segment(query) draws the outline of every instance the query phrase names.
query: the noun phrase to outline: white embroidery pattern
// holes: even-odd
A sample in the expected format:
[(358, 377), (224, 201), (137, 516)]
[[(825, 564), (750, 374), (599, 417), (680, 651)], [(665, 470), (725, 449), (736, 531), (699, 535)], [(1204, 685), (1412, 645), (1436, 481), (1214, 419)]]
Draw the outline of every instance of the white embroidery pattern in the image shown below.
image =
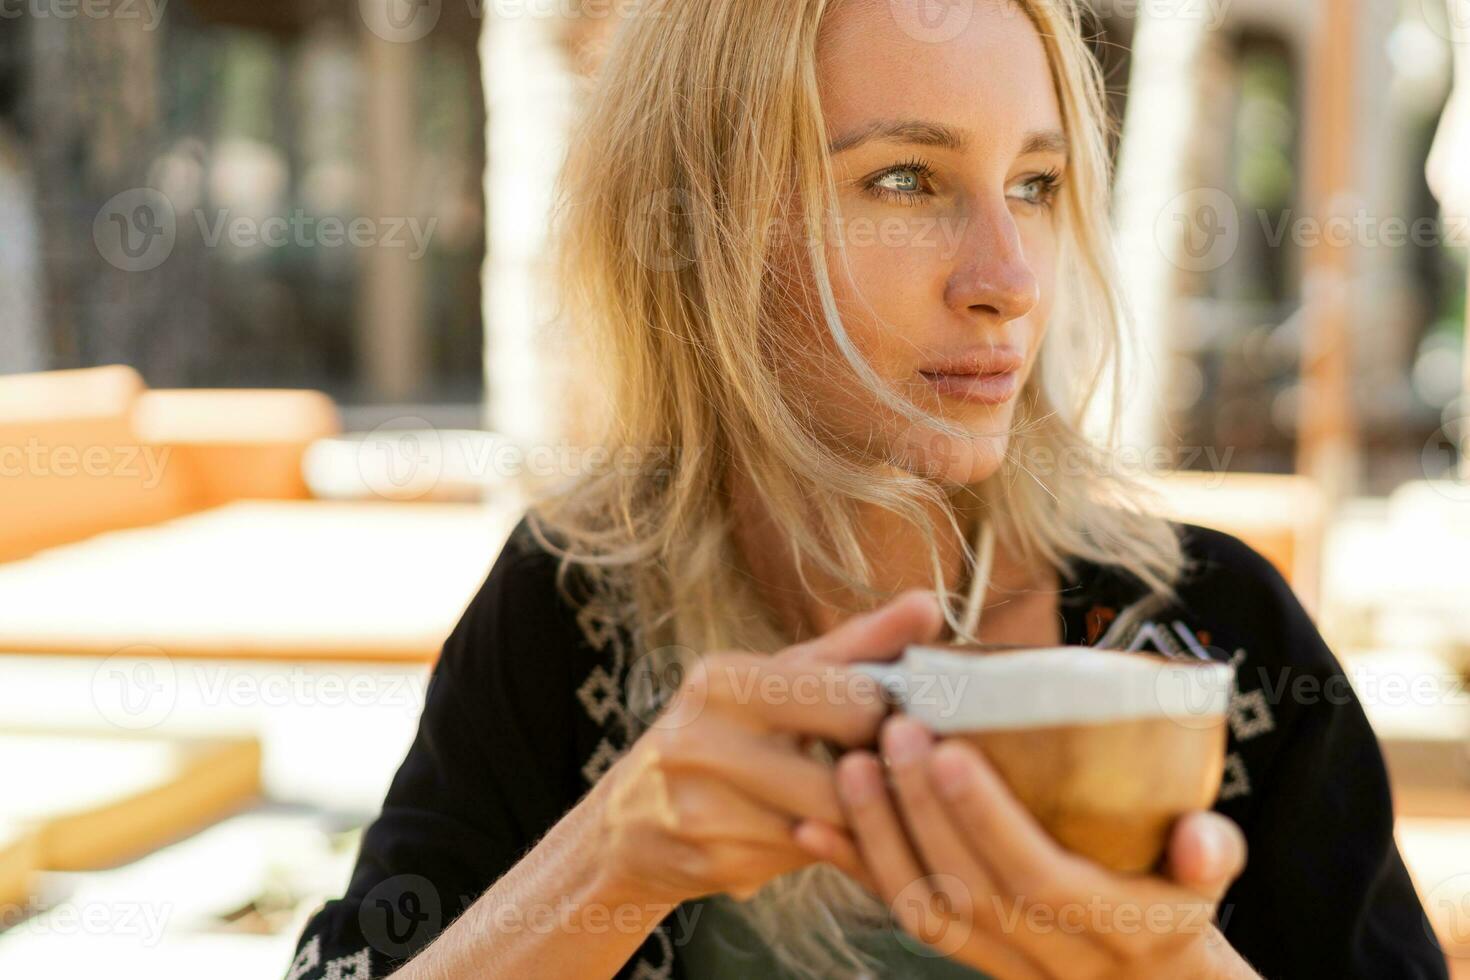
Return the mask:
[(371, 980), (371, 963), (370, 948), (364, 947), (355, 954), (334, 959), (327, 964), (323, 980)]
[(599, 743), (593, 754), (583, 766), (582, 773), (589, 785), (596, 783), (617, 760), (624, 754), (625, 750), (614, 747), (610, 740), (604, 737)]
[[(596, 783), (628, 749), (632, 740), (632, 720), (622, 697), (620, 681), (626, 669), (627, 653), (620, 629), (595, 615), (591, 606), (582, 606), (577, 616), (582, 632), (594, 649), (602, 651), (611, 646), (611, 670), (596, 664), (575, 694), (590, 718), (606, 732), (582, 768), (582, 773), (589, 786)], [(659, 962), (655, 964), (642, 954), (633, 962), (632, 980), (671, 980), (674, 952), (667, 926), (660, 924), (650, 936), (660, 949)]]
[(608, 717), (618, 717), (620, 722), (626, 709), (621, 705), (618, 687), (616, 679), (599, 664), (592, 671), (577, 691), (577, 695), (590, 716), (600, 724), (606, 724)]
[[(354, 954), (337, 958), (327, 962), (321, 975), (322, 980), (372, 980), (371, 948), (365, 946)], [(314, 935), (300, 950), (291, 965), (286, 980), (303, 980), (321, 964), (321, 935)]]
[(300, 950), (291, 965), (286, 980), (301, 980), (312, 970), (320, 964), (321, 948), (321, 935), (315, 935)]
[(1232, 692), (1229, 708), (1229, 724), (1237, 742), (1247, 740), (1275, 730), (1275, 721), (1264, 691), (1259, 689), (1244, 693), (1240, 690), (1238, 670), (1247, 658), (1245, 649), (1237, 649), (1227, 662), (1238, 671), (1233, 683)]
[(1131, 652), (1136, 652), (1144, 649), (1147, 644), (1155, 651), (1171, 658), (1178, 658), (1184, 656), (1185, 652), (1173, 635), (1156, 622), (1151, 620), (1141, 624), (1129, 643), (1124, 649)]
[(1242, 757), (1236, 752), (1232, 752), (1226, 755), (1224, 774), (1219, 796), (1222, 801), (1232, 799), (1249, 794), (1251, 790), (1250, 782)]
[(662, 966), (656, 967), (649, 964), (647, 960), (640, 958), (637, 962), (633, 974), (633, 980), (667, 980), (671, 975), (673, 952), (672, 942), (662, 925), (652, 935), (658, 942), (662, 956)]
[(1237, 741), (1243, 741), (1271, 731), (1276, 725), (1263, 691), (1257, 690), (1242, 694), (1237, 687), (1231, 699), (1229, 710), (1229, 723)]
[(611, 668), (599, 664), (594, 667), (577, 691), (577, 697), (593, 721), (606, 729), (611, 721), (616, 723), (627, 742), (631, 740), (630, 718), (622, 699), (621, 680), (626, 670), (627, 656), (621, 632), (602, 617), (597, 616), (592, 606), (587, 605), (578, 610), (577, 619), (582, 632), (594, 649), (601, 651), (611, 647)]

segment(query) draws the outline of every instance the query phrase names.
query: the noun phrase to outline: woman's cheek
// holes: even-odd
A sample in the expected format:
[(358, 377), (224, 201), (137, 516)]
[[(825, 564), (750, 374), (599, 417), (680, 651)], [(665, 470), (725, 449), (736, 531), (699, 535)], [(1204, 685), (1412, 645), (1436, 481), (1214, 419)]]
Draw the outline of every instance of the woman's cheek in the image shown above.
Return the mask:
[(1032, 335), (1027, 339), (1033, 365), (1036, 351), (1040, 347), (1055, 304), (1056, 289), (1057, 247), (1055, 232), (1048, 226), (1036, 230), (1024, 240), (1024, 247), (1037, 283), (1037, 302), (1026, 318)]
[(908, 375), (894, 360), (903, 345), (898, 342), (909, 329), (920, 298), (911, 285), (913, 277), (903, 262), (904, 257), (878, 248), (848, 248), (848, 262), (853, 278), (849, 279), (839, 263), (832, 263), (831, 282), (838, 313), (853, 343), (881, 378), (898, 379)]
[(932, 315), (925, 313), (926, 305), (941, 302), (931, 293), (943, 287), (935, 285), (924, 255), (910, 245), (889, 245), (874, 244), (848, 249), (853, 281), (846, 280), (839, 264), (834, 263), (831, 279), (840, 314), (855, 344), (882, 376), (896, 379), (908, 377), (914, 355), (913, 342), (923, 337), (925, 322), (943, 322), (938, 310)]

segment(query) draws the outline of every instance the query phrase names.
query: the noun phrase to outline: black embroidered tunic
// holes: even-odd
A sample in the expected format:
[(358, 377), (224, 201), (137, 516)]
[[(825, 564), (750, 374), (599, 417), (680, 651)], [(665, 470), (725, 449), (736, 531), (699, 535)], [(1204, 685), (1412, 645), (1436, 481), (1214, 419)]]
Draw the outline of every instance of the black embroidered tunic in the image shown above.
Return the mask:
[[(1145, 594), (1139, 582), (1114, 569), (1082, 563), (1063, 593), (1064, 641), (1227, 660), (1236, 666), (1225, 777), (1215, 808), (1241, 826), (1248, 840), (1249, 864), (1221, 902), (1217, 923), (1233, 946), (1266, 978), (1444, 978), (1447, 969), (1396, 847), (1388, 782), (1379, 746), (1339, 664), (1283, 579), (1268, 562), (1237, 539), (1186, 524), (1179, 528), (1191, 564), (1175, 602), (1125, 630), (1108, 630), (1116, 615)], [(389, 790), (380, 814), (367, 829), (347, 893), (316, 911), (303, 932), (287, 980), (355, 980), (385, 976), (432, 939), (526, 854), (627, 748), (631, 728), (619, 696), (628, 654), (619, 635), (587, 639), (579, 625), (577, 600), (557, 591), (556, 559), (537, 546), (523, 519), (447, 642), (433, 674), (419, 731)], [(691, 976), (690, 958), (679, 955), (700, 922), (688, 902), (662, 923), (617, 976), (642, 980)]]

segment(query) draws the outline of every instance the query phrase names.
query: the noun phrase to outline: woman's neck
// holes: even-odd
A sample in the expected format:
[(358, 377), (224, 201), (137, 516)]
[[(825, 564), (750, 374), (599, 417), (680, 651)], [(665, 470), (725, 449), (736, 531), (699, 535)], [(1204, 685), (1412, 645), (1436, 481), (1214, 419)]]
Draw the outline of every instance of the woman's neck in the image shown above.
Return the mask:
[[(811, 590), (803, 588), (796, 571), (794, 551), (743, 473), (732, 475), (730, 495), (735, 543), (761, 597), (785, 635), (798, 642), (827, 632), (866, 605), (853, 592), (808, 562), (805, 571)], [(987, 642), (1049, 645), (1060, 641), (1056, 601), (1057, 577), (1050, 569), (1039, 572), (1016, 563), (1002, 544), (998, 541), (984, 603), (980, 636)], [(864, 504), (860, 505), (860, 542), (874, 572), (873, 586), (886, 595), (914, 588), (933, 589), (933, 573), (920, 531), (913, 524), (880, 507)], [(939, 550), (944, 582), (962, 595), (969, 585), (961, 540), (950, 532), (947, 516), (937, 512), (931, 515), (940, 531)], [(957, 515), (963, 533), (973, 542), (976, 517), (964, 512)], [(944, 639), (953, 639), (947, 627)]]

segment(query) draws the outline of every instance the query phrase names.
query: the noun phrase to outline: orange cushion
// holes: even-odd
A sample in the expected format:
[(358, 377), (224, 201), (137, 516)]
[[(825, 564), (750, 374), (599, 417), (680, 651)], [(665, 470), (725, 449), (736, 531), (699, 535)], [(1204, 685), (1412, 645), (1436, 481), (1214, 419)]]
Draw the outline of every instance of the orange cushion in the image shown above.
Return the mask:
[(165, 448), (191, 480), (200, 506), (212, 506), (238, 499), (303, 499), (309, 496), (300, 465), (308, 444), (341, 431), (340, 417), (333, 401), (321, 392), (306, 390), (191, 389), (143, 391), (137, 399), (132, 423), (143, 443)]
[(163, 449), (140, 440), (131, 426), (132, 405), (145, 384), (135, 371), (122, 365), (96, 368), (0, 377), (0, 512), (8, 516), (0, 525), (0, 561), (14, 558), (57, 544), (80, 539), (107, 529), (151, 524), (189, 511), (193, 506), (188, 478)]

